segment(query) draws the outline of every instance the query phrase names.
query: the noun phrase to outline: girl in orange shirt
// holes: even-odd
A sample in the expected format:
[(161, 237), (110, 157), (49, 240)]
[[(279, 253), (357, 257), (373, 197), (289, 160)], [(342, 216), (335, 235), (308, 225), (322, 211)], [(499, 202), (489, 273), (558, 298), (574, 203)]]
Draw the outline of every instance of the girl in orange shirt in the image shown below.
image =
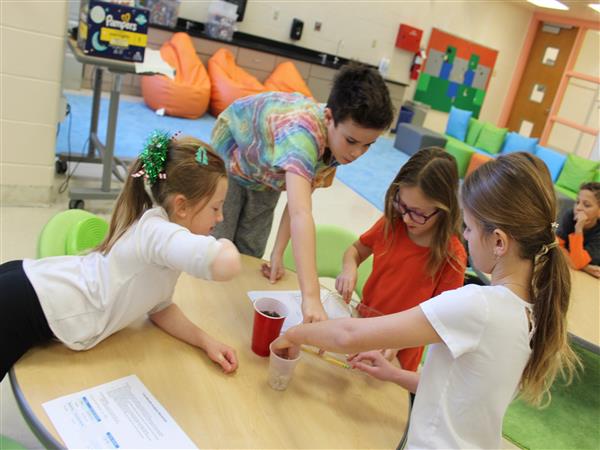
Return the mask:
[(581, 185), (576, 201), (572, 210), (567, 211), (562, 218), (557, 234), (560, 247), (568, 257), (567, 260), (572, 268), (584, 271), (600, 279), (600, 182), (589, 182)]
[[(463, 286), (467, 256), (460, 239), (462, 221), (457, 196), (459, 178), (455, 159), (442, 149), (433, 147), (421, 150), (412, 156), (401, 169), (386, 193), (384, 215), (344, 253), (342, 273), (336, 278), (336, 288), (346, 301), (350, 300), (357, 281), (357, 268), (369, 255), (374, 254), (373, 269), (363, 289), (362, 304), (386, 315), (408, 310), (445, 291)], [(423, 347), (399, 350), (386, 350), (385, 354), (390, 359), (396, 354), (403, 369), (417, 371), (423, 352)]]

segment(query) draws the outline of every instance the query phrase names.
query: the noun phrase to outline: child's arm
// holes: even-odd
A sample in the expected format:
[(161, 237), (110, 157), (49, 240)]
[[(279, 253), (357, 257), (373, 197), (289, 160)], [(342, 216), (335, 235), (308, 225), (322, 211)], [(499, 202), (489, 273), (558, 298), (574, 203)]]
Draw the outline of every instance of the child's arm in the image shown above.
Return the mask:
[(346, 251), (343, 256), (343, 264), (342, 271), (336, 279), (335, 285), (336, 289), (342, 296), (345, 302), (349, 302), (350, 301), (356, 285), (357, 279), (357, 270), (359, 265), (372, 254), (372, 249), (357, 240)]
[(275, 341), (274, 349), (283, 350), (305, 344), (314, 346), (321, 349), (341, 353), (356, 353), (369, 350), (385, 348), (411, 348), (441, 342), (441, 338), (429, 322), (419, 305), (406, 311), (394, 314), (371, 318), (349, 319), (338, 319), (320, 323), (301, 324), (291, 328), (282, 336)]
[(600, 266), (596, 265), (589, 264), (581, 269), (585, 272), (597, 278), (600, 278)]
[(288, 208), (292, 245), (300, 287), (302, 294), (302, 310), (305, 323), (326, 320), (327, 316), (323, 308), (320, 297), (320, 289), (316, 265), (316, 246), (315, 225), (313, 220), (311, 199), (312, 189), (310, 182), (304, 178), (288, 171), (286, 175), (286, 187), (288, 199)]
[(263, 264), (261, 268), (263, 275), (269, 279), (271, 283), (274, 283), (280, 279), (285, 273), (285, 268), (283, 264), (283, 255), (290, 238), (290, 219), (288, 210), (288, 206), (286, 203), (280, 222), (274, 246), (272, 250), (269, 263)]
[(385, 381), (390, 381), (399, 385), (415, 394), (419, 380), (419, 373), (403, 369), (395, 366), (378, 350), (377, 350), (357, 354), (348, 360), (352, 368), (358, 369), (367, 373), (375, 378)]
[(200, 348), (204, 350), (210, 359), (220, 365), (225, 373), (230, 373), (236, 370), (238, 365), (237, 357), (234, 349), (216, 340), (206, 333), (187, 318), (176, 304), (172, 304), (166, 308), (149, 316), (152, 322), (169, 334), (187, 343)]
[(216, 281), (226, 281), (238, 275), (241, 271), (241, 260), (239, 252), (233, 243), (226, 239), (219, 239), (218, 241), (221, 245), (219, 251), (212, 262), (211, 267), (211, 271), (212, 279)]

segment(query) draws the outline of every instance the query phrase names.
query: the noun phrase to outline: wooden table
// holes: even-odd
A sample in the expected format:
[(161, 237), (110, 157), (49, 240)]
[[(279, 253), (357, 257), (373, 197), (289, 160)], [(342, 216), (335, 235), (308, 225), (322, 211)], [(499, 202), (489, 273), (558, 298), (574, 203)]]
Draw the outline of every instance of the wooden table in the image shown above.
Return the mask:
[(408, 392), (391, 383), (380, 382), (360, 372), (345, 369), (304, 353), (287, 391), (275, 391), (267, 385), (268, 358), (257, 357), (250, 349), (253, 307), (245, 292), (250, 290), (297, 289), (296, 277), (292, 272), (274, 287), (259, 274), (260, 260), (243, 256), (243, 273), (233, 281), (222, 283), (201, 281), (182, 274), (175, 292), (175, 301), (193, 321), (214, 336), (236, 348), (240, 365), (235, 375), (227, 376), (200, 351), (169, 336), (145, 319), (123, 330), (86, 352), (74, 352), (57, 343), (31, 350), (12, 369), (10, 377), (15, 395), (25, 417), (47, 447), (64, 446), (42, 407), (44, 402), (135, 373), (199, 448), (395, 448), (403, 434), (408, 413)]
[(571, 270), (571, 293), (569, 310), (568, 315), (568, 330), (581, 344), (600, 354), (600, 280), (582, 271)]

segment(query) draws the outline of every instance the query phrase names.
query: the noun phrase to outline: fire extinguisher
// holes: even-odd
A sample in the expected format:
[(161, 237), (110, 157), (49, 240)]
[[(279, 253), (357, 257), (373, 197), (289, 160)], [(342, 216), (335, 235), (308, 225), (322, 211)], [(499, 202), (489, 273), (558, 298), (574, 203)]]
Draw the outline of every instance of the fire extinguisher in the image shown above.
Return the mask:
[(413, 60), (410, 69), (410, 79), (415, 80), (417, 80), (424, 60), (424, 50), (420, 50), (414, 55)]

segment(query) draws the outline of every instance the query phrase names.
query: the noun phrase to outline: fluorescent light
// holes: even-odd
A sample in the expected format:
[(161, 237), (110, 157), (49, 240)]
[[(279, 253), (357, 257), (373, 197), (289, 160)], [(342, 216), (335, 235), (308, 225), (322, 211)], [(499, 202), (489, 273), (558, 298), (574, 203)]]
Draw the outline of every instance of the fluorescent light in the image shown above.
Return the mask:
[(587, 5), (593, 9), (597, 12), (600, 13), (600, 3), (591, 3)]
[(569, 8), (568, 6), (564, 4), (557, 0), (527, 0), (528, 2), (540, 7), (555, 9), (562, 10), (568, 10)]

